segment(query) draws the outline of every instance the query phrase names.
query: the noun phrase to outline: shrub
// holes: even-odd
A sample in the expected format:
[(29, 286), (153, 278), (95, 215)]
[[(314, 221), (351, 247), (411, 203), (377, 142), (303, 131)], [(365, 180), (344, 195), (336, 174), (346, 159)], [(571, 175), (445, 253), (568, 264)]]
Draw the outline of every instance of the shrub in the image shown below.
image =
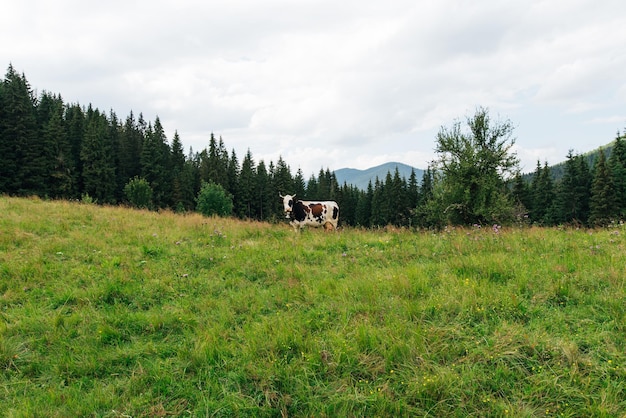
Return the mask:
[(220, 185), (219, 185), (212, 182), (203, 184), (196, 200), (197, 205), (196, 210), (205, 216), (211, 216), (215, 215), (222, 216), (227, 216), (231, 215), (233, 208), (232, 196)]
[(131, 205), (138, 208), (148, 208), (152, 207), (152, 203), (153, 191), (147, 180), (143, 178), (135, 177), (125, 185), (124, 190), (126, 197)]

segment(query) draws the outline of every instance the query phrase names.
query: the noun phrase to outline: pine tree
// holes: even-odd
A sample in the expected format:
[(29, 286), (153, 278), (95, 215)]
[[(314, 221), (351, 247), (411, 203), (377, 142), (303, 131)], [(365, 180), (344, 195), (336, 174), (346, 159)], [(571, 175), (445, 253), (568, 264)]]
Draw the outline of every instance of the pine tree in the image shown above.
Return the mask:
[(590, 177), (586, 163), (583, 157), (579, 155), (574, 155), (572, 149), (568, 153), (565, 165), (563, 177), (556, 191), (555, 214), (555, 221), (559, 223), (562, 222), (570, 222), (586, 224), (588, 216), (590, 183)]
[(518, 213), (523, 217), (528, 217), (528, 213), (532, 206), (532, 201), (530, 188), (527, 182), (525, 181), (520, 172), (517, 172), (513, 180), (512, 192), (512, 196), (519, 208)]
[(242, 218), (251, 218), (254, 216), (253, 209), (253, 200), (255, 197), (255, 190), (256, 186), (255, 182), (256, 176), (256, 167), (250, 150), (248, 149), (243, 161), (238, 183), (238, 191), (235, 197), (235, 209), (238, 216)]
[(306, 192), (305, 196), (309, 199), (314, 200), (312, 199), (316, 199), (319, 187), (317, 178), (312, 174), (309, 179), (307, 183)]
[(226, 189), (230, 194), (234, 196), (237, 192), (238, 186), (238, 180), (240, 168), (237, 156), (235, 150), (233, 149), (230, 156), (228, 163), (227, 170), (227, 185)]
[(130, 180), (141, 176), (141, 152), (144, 139), (144, 134), (141, 130), (137, 121), (135, 119), (132, 110), (127, 117), (121, 129), (119, 137), (118, 158), (117, 173), (120, 183), (127, 184)]
[(191, 210), (194, 205), (194, 187), (193, 176), (190, 177), (192, 165), (187, 163), (183, 150), (183, 146), (177, 131), (175, 131), (171, 148), (171, 169), (172, 175), (170, 184), (172, 200), (172, 207), (178, 211), (184, 211)]
[(83, 168), (81, 156), (82, 145), (86, 129), (85, 122), (85, 115), (82, 109), (78, 104), (66, 106), (65, 113), (65, 122), (66, 136), (70, 146), (71, 160), (74, 167), (72, 174), (72, 189), (69, 197), (74, 198), (80, 197), (83, 192), (82, 174)]
[(596, 226), (608, 225), (611, 221), (618, 219), (619, 214), (619, 209), (616, 204), (616, 198), (612, 175), (608, 166), (605, 155), (603, 150), (600, 150), (599, 155), (594, 167), (590, 203), (590, 209), (589, 224)]
[(415, 210), (418, 205), (419, 199), (420, 198), (419, 193), (419, 187), (416, 172), (412, 168), (407, 187), (407, 207), (411, 212)]
[(38, 134), (35, 114), (36, 102), (29, 84), (24, 76), (17, 73), (10, 64), (2, 88), (0, 134), (0, 189), (3, 193), (25, 195), (41, 194), (44, 187), (44, 176), (45, 168), (38, 139)]
[(71, 148), (63, 125), (62, 112), (62, 108), (53, 113), (44, 130), (44, 142), (47, 148), (46, 155), (50, 155), (48, 171), (49, 181), (47, 187), (50, 196), (57, 199), (61, 198), (68, 199), (72, 197), (74, 174), (73, 176), (74, 164), (72, 157)]
[(377, 176), (374, 183), (372, 199), (371, 210), (371, 226), (385, 226), (388, 222), (388, 204), (387, 197), (385, 192), (384, 183), (380, 181), (380, 180)]
[(171, 202), (171, 198), (169, 180), (171, 177), (170, 162), (169, 160), (171, 152), (159, 118), (157, 117), (153, 128), (149, 125), (145, 138), (140, 160), (141, 164), (141, 176), (148, 181), (154, 193), (153, 200), (156, 207), (160, 208), (167, 207)]
[(111, 149), (108, 139), (108, 123), (105, 116), (101, 114), (98, 110), (93, 110), (90, 104), (87, 111), (85, 135), (81, 150), (83, 195), (86, 195), (100, 203), (114, 203), (114, 191), (116, 181)]
[(295, 176), (293, 180), (293, 193), (299, 196), (305, 196), (306, 194), (306, 186), (302, 170), (299, 167), (298, 169)]
[(355, 224), (359, 226), (368, 227), (371, 225), (371, 211), (373, 195), (373, 186), (371, 181), (369, 181), (368, 186), (366, 192), (361, 194), (357, 203)]
[[(277, 188), (281, 194), (288, 194), (295, 195), (294, 190), (293, 179), (289, 167), (280, 155), (276, 165), (274, 180), (275, 184)], [(298, 196), (299, 198), (304, 199), (304, 196)]]
[(619, 131), (613, 145), (612, 151), (608, 161), (614, 186), (615, 194), (615, 203), (618, 209), (618, 214), (621, 219), (626, 219), (626, 146), (625, 137), (620, 135)]
[(264, 161), (260, 160), (257, 166), (256, 170), (255, 193), (256, 197), (253, 202), (253, 205), (256, 213), (255, 218), (262, 221), (267, 220), (272, 212), (272, 204), (271, 200), (276, 200), (275, 197), (270, 195), (270, 179)]
[(531, 186), (532, 202), (532, 208), (530, 214), (531, 221), (545, 225), (552, 225), (554, 218), (553, 214), (554, 196), (554, 185), (547, 162), (545, 162), (543, 168), (538, 160)]

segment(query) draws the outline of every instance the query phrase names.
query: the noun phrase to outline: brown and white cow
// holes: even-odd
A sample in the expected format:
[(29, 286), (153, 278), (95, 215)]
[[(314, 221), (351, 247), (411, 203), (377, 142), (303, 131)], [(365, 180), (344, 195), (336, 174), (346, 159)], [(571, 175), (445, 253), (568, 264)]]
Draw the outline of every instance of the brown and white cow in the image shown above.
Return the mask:
[(286, 195), (278, 194), (283, 200), (284, 210), (287, 218), (291, 220), (290, 223), (296, 231), (307, 225), (315, 227), (323, 226), (325, 230), (334, 229), (336, 230), (339, 216), (339, 208), (337, 203), (333, 201), (304, 201), (296, 199), (296, 195)]

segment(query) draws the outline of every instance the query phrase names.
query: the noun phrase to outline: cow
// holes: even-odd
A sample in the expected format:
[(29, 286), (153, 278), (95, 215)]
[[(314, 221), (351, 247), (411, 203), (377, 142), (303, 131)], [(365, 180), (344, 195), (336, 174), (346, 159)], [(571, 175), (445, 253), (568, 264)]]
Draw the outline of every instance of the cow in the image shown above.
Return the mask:
[(296, 199), (296, 195), (283, 195), (279, 193), (279, 195), (283, 200), (284, 209), (286, 218), (290, 219), (290, 225), (297, 231), (308, 225), (315, 227), (323, 226), (326, 230), (335, 229), (336, 231), (339, 215), (339, 208), (337, 203), (333, 201), (304, 201)]

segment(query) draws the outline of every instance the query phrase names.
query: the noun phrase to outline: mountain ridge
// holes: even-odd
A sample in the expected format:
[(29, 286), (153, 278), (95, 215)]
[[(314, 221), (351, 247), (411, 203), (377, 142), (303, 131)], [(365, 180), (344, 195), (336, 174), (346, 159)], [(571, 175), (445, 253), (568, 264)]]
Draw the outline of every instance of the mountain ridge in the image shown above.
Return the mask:
[(347, 184), (352, 185), (362, 190), (366, 190), (371, 180), (372, 186), (377, 178), (381, 181), (384, 181), (388, 172), (393, 175), (397, 167), (401, 178), (409, 179), (413, 170), (420, 184), (425, 170), (413, 167), (404, 163), (396, 162), (389, 162), (377, 166), (362, 170), (353, 168), (342, 168), (334, 171), (337, 181), (339, 185)]

